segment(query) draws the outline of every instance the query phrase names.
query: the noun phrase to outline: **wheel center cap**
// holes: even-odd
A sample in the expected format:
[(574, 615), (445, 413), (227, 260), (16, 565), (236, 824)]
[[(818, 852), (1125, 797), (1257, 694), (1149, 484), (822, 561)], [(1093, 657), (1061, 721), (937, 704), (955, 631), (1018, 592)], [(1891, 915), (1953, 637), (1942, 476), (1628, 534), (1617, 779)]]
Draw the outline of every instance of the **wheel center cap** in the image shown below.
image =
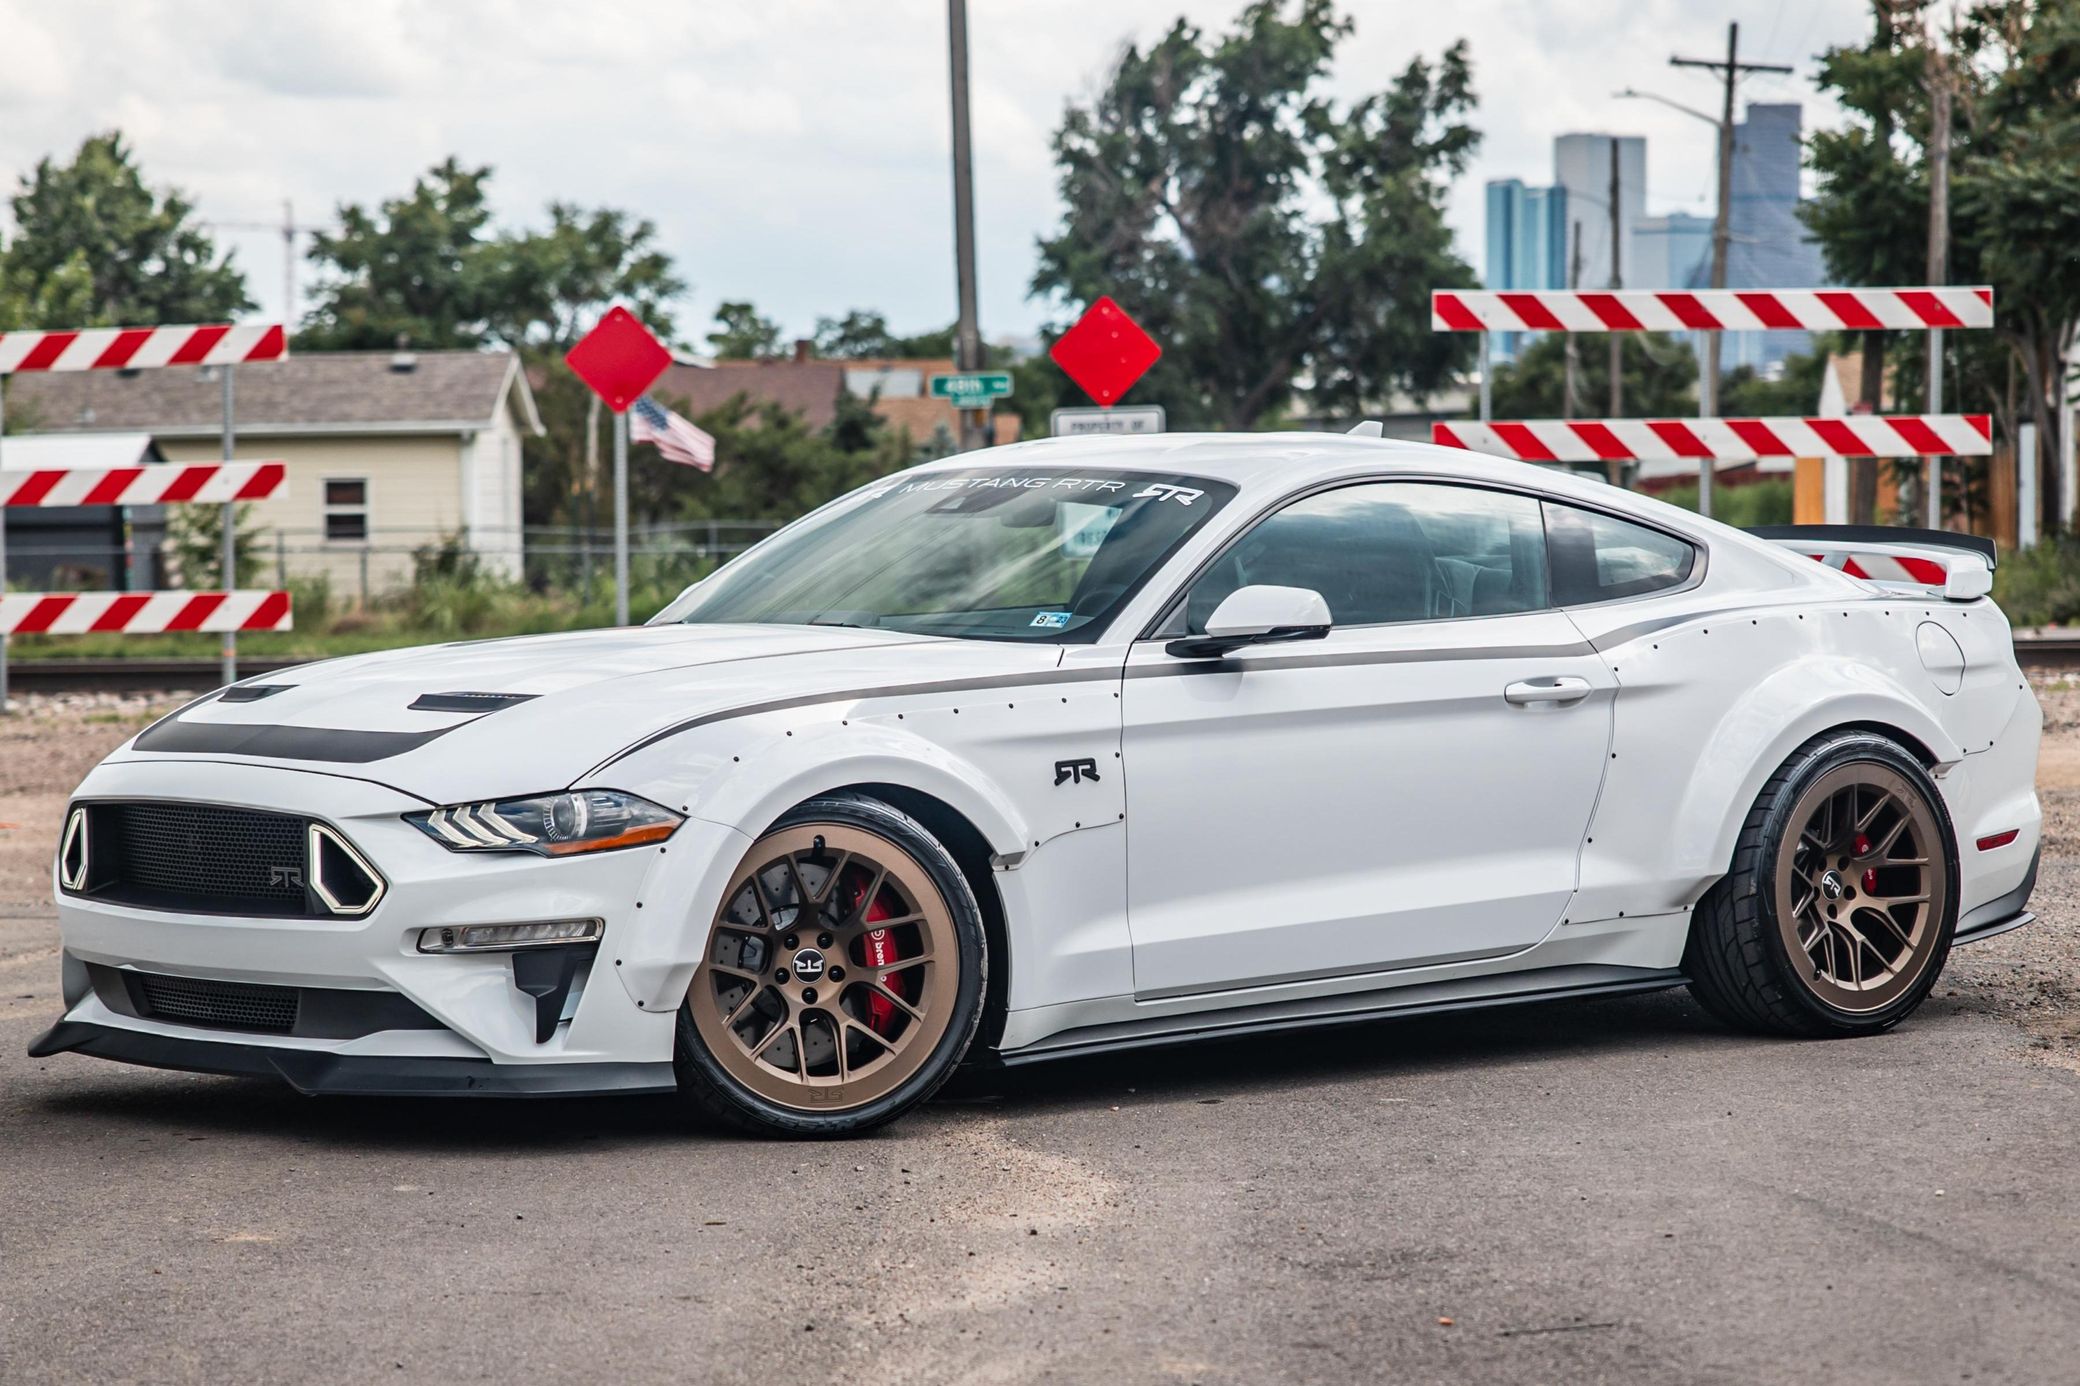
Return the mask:
[(797, 980), (803, 983), (812, 983), (822, 979), (826, 969), (826, 958), (820, 950), (813, 948), (805, 948), (796, 953), (791, 964), (793, 973)]
[(1823, 874), (1819, 884), (1821, 892), (1829, 901), (1838, 901), (1844, 897), (1845, 887), (1843, 880), (1835, 871), (1830, 870)]

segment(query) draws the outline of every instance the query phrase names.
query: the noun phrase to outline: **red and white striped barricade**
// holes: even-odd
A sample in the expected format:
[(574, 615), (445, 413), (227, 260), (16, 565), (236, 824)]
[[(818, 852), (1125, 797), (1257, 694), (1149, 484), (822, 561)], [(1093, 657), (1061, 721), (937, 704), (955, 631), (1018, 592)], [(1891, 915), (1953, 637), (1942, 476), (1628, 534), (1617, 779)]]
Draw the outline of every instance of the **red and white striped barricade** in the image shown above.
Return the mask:
[(187, 592), (173, 591), (145, 593), (9, 593), (0, 598), (0, 633), (66, 635), (111, 632), (146, 634), (177, 632), (216, 633), (289, 630), (293, 627), (290, 594), (276, 591)]
[[(280, 324), (213, 324), (14, 331), (0, 333), (0, 388), (9, 374), (146, 369), (181, 366), (224, 367), (224, 435), (227, 458), (232, 453), (235, 434), (230, 366), (284, 359), (289, 354), (285, 328)], [(245, 465), (227, 462), (192, 468), (169, 464), (147, 468), (98, 469), (94, 479), (86, 480), (89, 468), (56, 475), (42, 470), (0, 476), (0, 593), (5, 591), (5, 515), (9, 506), (198, 503), (223, 504), (227, 567), (231, 566), (232, 504), (277, 493), (282, 483), (279, 463), (257, 464), (273, 470), (271, 479)], [(193, 628), (223, 632), (224, 675), (228, 683), (235, 674), (235, 625), (204, 625)], [(0, 712), (7, 710), (7, 625), (0, 623)], [(262, 594), (282, 597), (282, 622), (288, 621), (286, 594)], [(155, 487), (167, 488), (160, 494), (145, 494)], [(216, 594), (221, 602), (238, 594)]]
[(222, 366), (283, 359), (287, 354), (285, 331), (281, 325), (204, 324), (142, 328), (101, 328), (0, 332), (0, 374), (191, 366)]
[(1434, 443), (1528, 462), (1661, 461), (1685, 459), (1719, 462), (1822, 456), (1899, 458), (1931, 455), (1982, 456), (1991, 454), (1989, 414), (1957, 415), (1856, 415), (1840, 417), (1680, 418), (1613, 420), (1538, 420), (1432, 423)]
[(285, 488), (285, 466), (278, 461), (152, 464), (111, 468), (52, 468), (0, 473), (0, 507), (128, 506), (183, 503), (237, 503), (274, 497)]
[[(68, 635), (113, 632), (132, 634), (191, 632), (231, 635), (240, 632), (292, 629), (291, 595), (283, 591), (92, 593), (0, 593), (0, 639), (19, 634)], [(197, 503), (234, 504), (277, 497), (286, 491), (286, 468), (280, 460), (0, 471), (0, 520), (11, 509), (114, 505), (121, 506)], [(4, 709), (4, 644), (0, 644), (0, 709)]]
[[(1698, 420), (1686, 430), (1675, 420), (1608, 420), (1588, 437), (1558, 421), (1492, 422), (1488, 417), (1490, 367), (1485, 346), (1487, 332), (1662, 332), (1927, 330), (1935, 342), (1945, 330), (1993, 327), (1993, 290), (1986, 285), (1807, 289), (1432, 291), (1432, 329), (1483, 334), (1480, 424), (1477, 430), (1465, 425), (1437, 426), (1438, 440), (1534, 461), (1698, 458), (1700, 503), (1708, 515), (1712, 461), (1787, 456), (1927, 457), (1932, 520), (1940, 505), (1940, 457), (1989, 455), (1981, 415), (1942, 415), (1939, 371), (1932, 380), (1929, 415), (1863, 418), (1901, 427), (1872, 429), (1867, 445), (1758, 453), (1749, 449), (1783, 445), (1774, 424), (1817, 426), (1822, 420)], [(1899, 432), (1913, 433), (1924, 444), (1893, 451)], [(1717, 423), (1743, 425), (1752, 438), (1715, 429)], [(1962, 432), (1971, 419), (1981, 421), (1977, 443)], [(1941, 434), (1957, 434), (1960, 446), (1942, 446)], [(1564, 457), (1552, 449), (1555, 442), (1574, 450)], [(1792, 427), (1790, 433), (1810, 437), (1811, 428)]]
[(1432, 330), (1457, 331), (1547, 331), (1604, 333), (1615, 331), (1730, 331), (1990, 328), (1993, 324), (1993, 290), (1987, 286), (1963, 287), (1665, 291), (1661, 290), (1433, 291)]

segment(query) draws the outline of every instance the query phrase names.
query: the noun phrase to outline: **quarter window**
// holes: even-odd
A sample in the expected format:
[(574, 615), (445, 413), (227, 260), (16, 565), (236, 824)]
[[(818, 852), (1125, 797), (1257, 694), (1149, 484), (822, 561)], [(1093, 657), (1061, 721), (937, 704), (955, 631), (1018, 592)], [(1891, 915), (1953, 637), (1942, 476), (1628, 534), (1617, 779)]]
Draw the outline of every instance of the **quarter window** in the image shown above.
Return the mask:
[(325, 538), (329, 541), (363, 542), (369, 536), (368, 485), (366, 479), (352, 479), (327, 479), (323, 485), (323, 521)]
[(1571, 606), (1631, 597), (1681, 586), (1690, 578), (1698, 556), (1693, 545), (1666, 533), (1596, 512), (1550, 502), (1544, 507), (1552, 564), (1552, 585), (1556, 605)]
[(1221, 556), (1193, 587), (1187, 601), (1187, 630), (1198, 634), (1220, 601), (1242, 586), (1265, 584), (1309, 588), (1324, 596), (1337, 626), (1476, 617), (1542, 609), (1548, 604), (1545, 543), (1538, 501), (1515, 494), (1439, 484), (1391, 482), (1351, 485), (1300, 499), (1265, 519)]

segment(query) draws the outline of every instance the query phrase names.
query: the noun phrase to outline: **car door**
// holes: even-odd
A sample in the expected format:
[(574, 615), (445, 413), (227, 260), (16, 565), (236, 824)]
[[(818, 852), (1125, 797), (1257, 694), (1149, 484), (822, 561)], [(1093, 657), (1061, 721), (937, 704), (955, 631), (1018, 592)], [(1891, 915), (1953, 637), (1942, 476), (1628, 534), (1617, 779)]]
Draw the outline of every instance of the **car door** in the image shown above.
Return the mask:
[[(1432, 482), (1384, 481), (1343, 485), (1299, 497), (1259, 521), (1204, 569), (1154, 637), (1131, 649), (1123, 691), (1123, 754), (1128, 802), (1129, 904), (1137, 994), (1148, 997), (1294, 982), (1502, 955), (1535, 944), (1561, 921), (1609, 749), (1614, 677), (1551, 600), (1539, 501), (1517, 493)], [(1163, 636), (1195, 633), (1228, 592), (1259, 583), (1311, 588), (1326, 598), (1335, 625), (1323, 640), (1252, 647), (1215, 661), (1168, 654)]]

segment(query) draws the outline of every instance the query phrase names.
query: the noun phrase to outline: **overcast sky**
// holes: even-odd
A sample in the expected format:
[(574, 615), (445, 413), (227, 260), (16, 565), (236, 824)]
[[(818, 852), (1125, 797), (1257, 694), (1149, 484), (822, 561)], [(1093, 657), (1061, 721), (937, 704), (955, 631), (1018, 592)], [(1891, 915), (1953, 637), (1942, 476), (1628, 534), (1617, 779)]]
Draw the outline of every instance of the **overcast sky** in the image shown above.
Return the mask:
[[(0, 0), (0, 171), (16, 178), (47, 152), (69, 153), (87, 133), (119, 126), (132, 140), (151, 180), (185, 188), (212, 222), (279, 222), (287, 198), (301, 220), (323, 220), (340, 201), (375, 203), (448, 154), (496, 167), (492, 196), (504, 224), (533, 224), (550, 198), (629, 208), (653, 218), (690, 284), (680, 335), (697, 338), (717, 300), (749, 297), (793, 334), (850, 307), (880, 308), (900, 331), (940, 327), (954, 316), (945, 7), (941, 0), (346, 0)], [(1743, 99), (1805, 101), (1807, 126), (1835, 120), (1811, 93), (1814, 54), (1867, 31), (1863, 0), (1455, 0), (1343, 0), (1358, 29), (1340, 52), (1332, 85), (1343, 96), (1377, 90), (1409, 61), (1463, 37), (1471, 43), (1484, 145), (1450, 206), (1462, 253), (1480, 268), (1481, 182), (1502, 175), (1549, 182), (1551, 136), (1571, 130), (1615, 130), (1649, 136), (1648, 210), (1711, 212), (1714, 133), (1702, 120), (1611, 93), (1630, 84), (1715, 111), (1710, 75), (1670, 69), (1669, 53), (1723, 54), (1726, 22), (1739, 21), (1744, 55), (1797, 64), (1797, 76), (1749, 78)], [(1047, 309), (1027, 296), (1036, 240), (1058, 217), (1048, 142), (1066, 100), (1092, 91), (1123, 42), (1153, 40), (1182, 12), (1205, 27), (1225, 27), (1242, 0), (970, 0), (982, 325), (990, 338), (1031, 332)], [(225, 231), (268, 318), (282, 310), (280, 234)]]

